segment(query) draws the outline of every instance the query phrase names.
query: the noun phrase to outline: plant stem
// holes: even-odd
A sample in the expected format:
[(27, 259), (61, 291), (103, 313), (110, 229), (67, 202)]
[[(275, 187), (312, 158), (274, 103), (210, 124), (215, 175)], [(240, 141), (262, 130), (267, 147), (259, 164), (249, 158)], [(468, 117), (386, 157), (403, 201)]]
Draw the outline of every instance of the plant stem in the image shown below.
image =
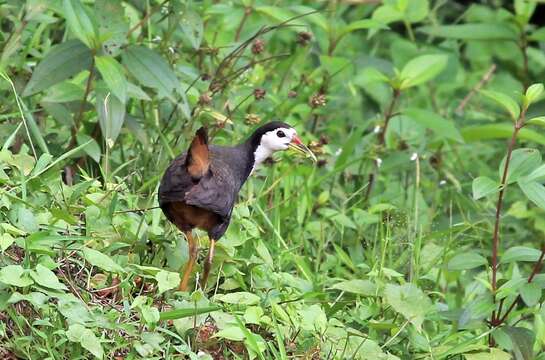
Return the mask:
[(239, 22), (239, 26), (237, 28), (235, 36), (235, 41), (238, 42), (240, 38), (241, 33), (246, 21), (251, 13), (252, 12), (252, 8), (251, 7), (247, 7), (244, 9), (244, 13), (240, 23)]
[(90, 92), (91, 88), (92, 81), (94, 76), (94, 67), (95, 63), (94, 56), (94, 52), (92, 55), (92, 60), (86, 85), (85, 93), (80, 106), (78, 113), (74, 119), (74, 123), (71, 132), (71, 140), (69, 144), (68, 149), (72, 148), (77, 142), (76, 138), (83, 115), (88, 96)]
[[(500, 190), (496, 207), (494, 228), (493, 232), (492, 249), (492, 279), (491, 284), (493, 296), (493, 302), (496, 302), (497, 281), (498, 257), (498, 252), (500, 240), (499, 234), (501, 217), (501, 213), (505, 192), (508, 184), (507, 182), (507, 178), (510, 162), (518, 134), (524, 123), (526, 109), (523, 109), (520, 114), (514, 125), (513, 132), (507, 151), (506, 160), (500, 184)], [(493, 310), (490, 323), (496, 327), (498, 319), (496, 316), (496, 310)]]
[[(394, 113), (395, 106), (400, 96), (401, 92), (399, 89), (394, 89), (392, 98), (390, 103), (384, 115), (384, 124), (382, 128), (378, 134), (378, 143), (381, 148), (385, 143), (385, 136), (390, 120)], [(365, 198), (366, 202), (369, 199), (376, 177), (378, 174), (378, 167), (379, 166), (375, 165), (375, 171), (369, 174), (367, 191), (366, 192)]]
[(146, 13), (142, 19), (127, 32), (126, 37), (130, 37), (131, 34), (145, 23), (149, 18), (152, 15), (156, 12), (161, 9), (161, 7), (169, 1), (170, 0), (165, 0), (159, 4)]

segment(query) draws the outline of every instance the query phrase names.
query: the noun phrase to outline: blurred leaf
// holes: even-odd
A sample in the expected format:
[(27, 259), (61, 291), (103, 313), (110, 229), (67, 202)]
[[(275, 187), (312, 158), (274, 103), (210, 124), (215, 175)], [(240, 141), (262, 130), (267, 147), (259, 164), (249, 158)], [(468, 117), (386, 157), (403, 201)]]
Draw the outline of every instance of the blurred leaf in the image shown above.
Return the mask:
[(30, 276), (33, 278), (36, 283), (40, 285), (51, 289), (62, 290), (67, 290), (66, 286), (60, 282), (57, 277), (52, 271), (45, 267), (40, 264), (39, 263), (36, 267), (35, 271), (30, 272)]
[(94, 13), (96, 14), (98, 22), (100, 38), (102, 42), (102, 47), (105, 53), (111, 56), (117, 56), (121, 49), (127, 42), (127, 33), (129, 29), (129, 25), (125, 18), (125, 11), (122, 2), (118, 1), (102, 0), (96, 0)]
[(425, 318), (425, 315), (432, 310), (431, 303), (429, 299), (418, 287), (413, 284), (396, 285), (392, 284), (387, 284), (384, 293), (387, 303), (397, 312), (401, 314), (415, 326), (419, 331)]
[(374, 29), (379, 30), (384, 29), (388, 29), (388, 26), (376, 20), (372, 19), (362, 19), (364, 20), (359, 20), (352, 22), (346, 26), (341, 29), (338, 35), (340, 37), (357, 30), (368, 29)]
[(222, 295), (217, 295), (216, 298), (218, 300), (226, 303), (242, 305), (254, 305), (259, 303), (260, 299), (257, 295), (247, 292), (233, 292), (235, 293), (230, 293)]
[(539, 83), (535, 83), (537, 84), (532, 84), (526, 91), (525, 95), (529, 104), (531, 104), (537, 101), (543, 92), (544, 88), (543, 84)]
[(180, 283), (180, 275), (177, 273), (168, 271), (160, 270), (155, 276), (156, 282), (157, 280), (158, 286), (159, 294), (161, 294), (168, 290), (176, 288)]
[(520, 292), (521, 296), (523, 300), (527, 306), (531, 307), (537, 304), (539, 301), (541, 297), (542, 291), (541, 286), (535, 283), (526, 283), (521, 287)]
[(510, 354), (499, 349), (493, 348), (488, 352), (474, 353), (468, 353), (464, 354), (466, 360), (511, 360), (512, 358)]
[(377, 287), (374, 283), (369, 280), (354, 279), (350, 280), (346, 280), (335, 284), (331, 287), (334, 289), (366, 296), (376, 296)]
[(96, 27), (90, 14), (83, 4), (78, 0), (63, 0), (63, 5), (64, 13), (69, 27), (72, 33), (91, 49), (96, 48), (98, 44), (98, 35)]
[(498, 104), (502, 106), (506, 110), (507, 110), (513, 120), (517, 120), (519, 116), (520, 112), (520, 108), (518, 104), (509, 96), (503, 93), (498, 92), (489, 90), (481, 90), (481, 93)]
[(487, 177), (481, 176), (482, 177), (475, 178), (472, 183), (473, 197), (474, 200), (477, 200), (483, 197), (496, 193), (500, 191), (500, 184), (494, 181)]
[(533, 346), (534, 341), (535, 337), (534, 333), (530, 330), (525, 328), (507, 326), (502, 330), (509, 335), (513, 345), (513, 352), (515, 356), (515, 360), (530, 360), (534, 359)]
[(104, 354), (102, 346), (99, 340), (95, 335), (94, 332), (86, 328), (80, 324), (73, 324), (70, 325), (66, 334), (69, 341), (74, 342), (80, 343), (82, 347), (99, 359), (103, 358)]
[[(463, 138), (467, 142), (496, 139), (507, 139), (512, 137), (513, 127), (511, 124), (489, 124), (485, 125), (470, 126), (462, 128), (461, 131)], [(542, 135), (532, 130), (526, 129), (521, 129), (518, 135), (518, 139), (532, 141), (545, 146), (545, 136)]]
[(533, 125), (537, 125), (543, 127), (545, 127), (545, 116), (536, 116), (538, 117), (534, 117), (526, 121), (525, 124)]
[(409, 61), (403, 68), (400, 73), (400, 79), (401, 83), (400, 88), (401, 90), (422, 84), (434, 78), (444, 70), (447, 64), (448, 57), (445, 55), (423, 55)]
[(182, 308), (168, 311), (160, 312), (160, 320), (171, 320), (189, 317), (191, 317), (202, 314), (213, 312), (218, 310), (221, 308), (218, 306), (207, 306), (209, 307), (187, 308)]
[(19, 265), (7, 265), (0, 270), (0, 282), (5, 284), (14, 286), (19, 287), (26, 287), (31, 285), (34, 283), (30, 276), (28, 272), (27, 272)]
[(533, 262), (537, 261), (540, 255), (540, 251), (532, 248), (520, 246), (510, 247), (500, 258), (500, 263), (508, 263), (512, 262), (521, 261)]
[(76, 136), (78, 146), (85, 145), (82, 150), (96, 162), (100, 163), (101, 149), (99, 145), (96, 140), (92, 138), (88, 135), (83, 133), (78, 133)]
[[(525, 148), (512, 150), (511, 158), (507, 175), (507, 183), (510, 184), (516, 182), (521, 178), (530, 174), (534, 170), (540, 166), (541, 162), (541, 154), (537, 149)], [(498, 170), (500, 180), (502, 177), (505, 169), (506, 157), (504, 157)]]
[(545, 210), (545, 186), (537, 182), (531, 181), (528, 182), (524, 181), (519, 181), (518, 184), (521, 189), (527, 197), (531, 201), (540, 208)]
[(106, 146), (112, 147), (120, 132), (125, 119), (125, 105), (115, 96), (114, 96), (105, 89), (99, 86), (96, 90), (96, 104), (100, 127), (102, 134), (106, 141)]
[(127, 48), (123, 54), (123, 62), (129, 71), (142, 85), (156, 89), (161, 97), (168, 97), (171, 101), (176, 102), (173, 92), (178, 85), (178, 81), (176, 76), (167, 62), (156, 52), (146, 47), (132, 45)]
[(474, 252), (465, 252), (460, 254), (459, 254), (450, 259), (447, 266), (448, 270), (452, 271), (456, 271), (472, 269), (480, 266), (487, 265), (487, 260), (482, 256)]
[(34, 70), (30, 80), (27, 84), (23, 92), (23, 96), (28, 96), (34, 94), (50, 87), (86, 69), (90, 68), (92, 61), (92, 56), (91, 52), (84, 44), (77, 40), (68, 40), (52, 48)]
[(203, 35), (203, 21), (199, 15), (193, 11), (189, 10), (184, 12), (180, 21), (181, 23), (181, 28), (186, 37), (189, 41), (191, 45), (195, 49), (199, 49), (202, 41)]
[(450, 121), (430, 111), (421, 109), (413, 108), (409, 108), (401, 112), (411, 118), (412, 120), (421, 125), (434, 131), (438, 136), (453, 140), (463, 144), (463, 140), (462, 136), (452, 121)]
[(245, 336), (243, 330), (238, 326), (230, 326), (223, 329), (214, 334), (213, 337), (227, 339), (227, 340), (236, 341), (241, 341), (245, 339)]
[(541, 27), (532, 32), (528, 37), (530, 40), (537, 41), (545, 41), (545, 27)]
[(480, 24), (468, 24), (452, 25), (430, 26), (425, 26), (418, 28), (418, 31), (422, 32), (431, 36), (464, 40), (518, 40), (518, 34), (505, 24), (482, 23)]
[(109, 256), (98, 251), (84, 246), (83, 251), (83, 255), (86, 260), (93, 265), (98, 267), (106, 271), (118, 273), (123, 273), (125, 272), (123, 268), (112, 260)]
[(95, 61), (97, 68), (101, 74), (103, 79), (113, 94), (117, 97), (120, 102), (124, 104), (127, 98), (127, 91), (128, 83), (124, 73), (124, 69), (113, 57), (105, 56), (95, 56)]

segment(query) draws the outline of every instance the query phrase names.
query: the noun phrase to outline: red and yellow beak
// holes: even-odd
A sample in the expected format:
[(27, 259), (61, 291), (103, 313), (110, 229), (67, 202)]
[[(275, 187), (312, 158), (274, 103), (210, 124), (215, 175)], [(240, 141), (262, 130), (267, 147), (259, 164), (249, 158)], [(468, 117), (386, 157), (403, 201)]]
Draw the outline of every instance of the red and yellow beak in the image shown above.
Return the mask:
[(291, 149), (295, 151), (300, 154), (304, 155), (305, 157), (309, 157), (316, 163), (317, 159), (313, 152), (306, 146), (303, 143), (297, 135), (294, 135), (291, 141), (288, 146)]

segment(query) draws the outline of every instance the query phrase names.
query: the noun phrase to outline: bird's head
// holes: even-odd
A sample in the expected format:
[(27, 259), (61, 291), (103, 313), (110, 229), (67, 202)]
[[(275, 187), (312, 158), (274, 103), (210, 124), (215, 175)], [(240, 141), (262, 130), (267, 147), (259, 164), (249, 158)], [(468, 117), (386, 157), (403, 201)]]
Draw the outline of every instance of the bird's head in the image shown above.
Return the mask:
[(296, 129), (287, 124), (282, 122), (274, 121), (264, 125), (255, 130), (250, 139), (254, 149), (255, 165), (260, 163), (272, 155), (274, 152), (292, 149), (301, 154), (311, 158), (314, 161), (316, 161), (316, 157), (307, 146), (305, 146), (297, 135)]

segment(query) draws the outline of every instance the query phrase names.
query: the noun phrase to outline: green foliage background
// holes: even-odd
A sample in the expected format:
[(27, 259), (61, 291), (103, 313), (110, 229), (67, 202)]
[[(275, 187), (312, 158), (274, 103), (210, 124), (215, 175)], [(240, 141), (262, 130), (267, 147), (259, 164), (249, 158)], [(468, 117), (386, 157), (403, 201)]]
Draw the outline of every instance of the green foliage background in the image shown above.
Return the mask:
[[(532, 0), (463, 2), (438, 0), (330, 1), (158, 1), (8, 0), (0, 3), (0, 352), (1, 358), (50, 359), (106, 358), (275, 359), (545, 359), (545, 312), (542, 306), (545, 275), (540, 273), (545, 225), (545, 170), (541, 154), (544, 148), (545, 100), (541, 83), (545, 72), (545, 27), (538, 26), (541, 2)], [(216, 144), (240, 143), (258, 124), (274, 119), (290, 122), (318, 155), (318, 165), (281, 154), (255, 174), (243, 188), (229, 231), (219, 243), (208, 290), (178, 293), (179, 270), (187, 258), (186, 241), (156, 207), (158, 182), (169, 162), (186, 148), (196, 128), (206, 124)], [(200, 243), (205, 248), (209, 240), (201, 233)]]

